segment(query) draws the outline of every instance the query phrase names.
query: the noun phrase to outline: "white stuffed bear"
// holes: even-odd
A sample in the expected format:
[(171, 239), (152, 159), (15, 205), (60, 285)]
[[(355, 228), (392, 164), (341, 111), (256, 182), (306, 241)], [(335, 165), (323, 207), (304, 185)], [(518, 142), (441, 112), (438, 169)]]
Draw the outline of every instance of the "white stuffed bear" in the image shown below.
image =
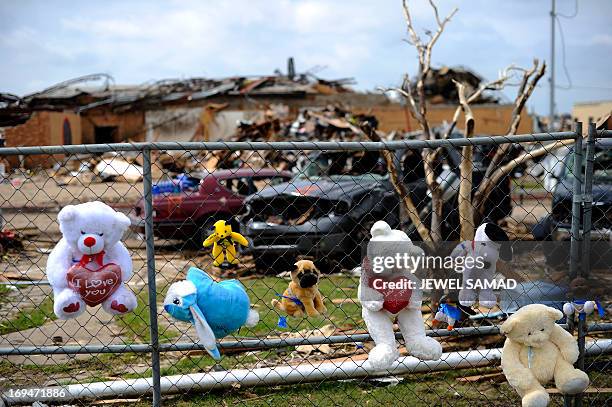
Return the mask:
[(512, 258), (512, 249), (509, 243), (509, 238), (503, 229), (492, 223), (484, 223), (477, 228), (473, 241), (465, 241), (456, 246), (450, 257), (464, 257), (466, 266), (463, 272), (462, 285), (458, 298), (461, 305), (468, 307), (474, 305), (477, 299), (480, 305), (487, 308), (493, 308), (497, 303), (497, 298), (492, 288), (485, 285), (492, 283), (495, 277), (497, 260), (510, 261)]
[(554, 322), (563, 317), (563, 313), (556, 309), (540, 304), (531, 304), (521, 308), (503, 323), (499, 331), (507, 337), (503, 348), (501, 363), (504, 374), (509, 383), (518, 393), (522, 398), (522, 407), (544, 407), (548, 405), (549, 396), (543, 386), (554, 379), (556, 387), (564, 394), (576, 394), (585, 390), (589, 384), (589, 379), (586, 373), (573, 367), (579, 355), (579, 351), (576, 339), (568, 332)]
[[(362, 305), (362, 315), (376, 346), (370, 351), (368, 361), (374, 369), (388, 369), (399, 356), (392, 323), (397, 319), (407, 348), (411, 355), (424, 360), (432, 360), (439, 359), (442, 353), (442, 346), (434, 339), (426, 336), (421, 310), (422, 300), (422, 291), (419, 278), (414, 274), (416, 270), (405, 267), (386, 267), (381, 271), (378, 259), (394, 257), (398, 254), (416, 257), (424, 255), (423, 251), (412, 243), (409, 237), (401, 230), (393, 230), (385, 221), (377, 221), (371, 228), (372, 238), (368, 244), (367, 255), (363, 262), (358, 293), (358, 297)], [(390, 286), (381, 287), (383, 281), (396, 284), (395, 289)]]
[(95, 306), (101, 304), (105, 311), (114, 315), (132, 311), (137, 305), (136, 296), (123, 284), (132, 276), (132, 263), (130, 255), (120, 240), (131, 223), (127, 216), (116, 211), (102, 202), (95, 201), (76, 205), (68, 205), (61, 210), (58, 215), (59, 226), (63, 236), (49, 255), (46, 269), (47, 277), (53, 289), (54, 297), (54, 311), (58, 318), (63, 319), (75, 318), (85, 311), (86, 305)]

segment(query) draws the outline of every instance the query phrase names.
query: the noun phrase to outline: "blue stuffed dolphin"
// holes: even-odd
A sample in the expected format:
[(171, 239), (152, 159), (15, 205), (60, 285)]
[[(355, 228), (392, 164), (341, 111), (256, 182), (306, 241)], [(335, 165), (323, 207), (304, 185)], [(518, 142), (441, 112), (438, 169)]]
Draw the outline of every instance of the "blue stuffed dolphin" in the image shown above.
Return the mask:
[(200, 342), (215, 360), (220, 360), (220, 354), (217, 347), (216, 340), (224, 337), (244, 326), (251, 327), (255, 326), (259, 319), (258, 312), (250, 308), (250, 300), (243, 285), (237, 280), (215, 281), (205, 272), (195, 267), (191, 267), (187, 272), (186, 280), (174, 283), (169, 288), (164, 303), (164, 309), (175, 318), (181, 321), (194, 323)]

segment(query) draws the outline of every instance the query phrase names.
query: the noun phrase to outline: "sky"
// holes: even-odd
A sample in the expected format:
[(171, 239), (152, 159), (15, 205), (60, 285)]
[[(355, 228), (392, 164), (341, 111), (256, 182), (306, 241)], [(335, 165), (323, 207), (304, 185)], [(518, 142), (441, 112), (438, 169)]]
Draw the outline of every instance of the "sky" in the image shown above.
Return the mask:
[[(310, 71), (325, 79), (355, 77), (357, 90), (371, 91), (400, 84), (404, 73), (414, 75), (417, 69), (416, 53), (409, 43), (400, 0), (243, 0), (221, 1), (204, 0), (134, 1), (42, 1), (0, 2), (0, 91), (22, 95), (37, 91), (72, 77), (101, 72), (113, 75), (116, 84), (137, 84), (166, 78), (213, 77), (272, 74), (276, 68), (285, 71), (287, 57), (294, 56), (298, 72)], [(464, 65), (489, 80), (497, 78), (500, 70), (513, 63), (525, 67), (531, 66), (533, 58), (550, 61), (551, 0), (438, 0), (440, 13), (446, 16), (455, 6), (459, 9), (432, 52), (433, 67)], [(558, 112), (570, 112), (574, 102), (612, 100), (612, 0), (557, 0), (557, 12), (570, 18), (559, 16), (565, 41), (563, 47), (557, 25), (556, 103)], [(436, 29), (431, 9), (426, 0), (411, 0), (409, 4), (417, 30), (424, 38), (426, 29)], [(548, 73), (528, 104), (529, 110), (545, 115), (549, 110)], [(513, 100), (517, 88), (504, 90), (504, 100)]]

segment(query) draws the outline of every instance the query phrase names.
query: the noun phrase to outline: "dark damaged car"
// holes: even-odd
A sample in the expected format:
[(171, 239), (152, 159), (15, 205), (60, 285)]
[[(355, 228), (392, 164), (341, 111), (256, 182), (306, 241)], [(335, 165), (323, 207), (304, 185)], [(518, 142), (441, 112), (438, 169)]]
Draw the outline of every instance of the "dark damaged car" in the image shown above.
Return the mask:
[[(302, 169), (291, 181), (266, 188), (245, 199), (245, 213), (241, 219), (242, 233), (252, 241), (249, 248), (259, 269), (288, 270), (298, 256), (310, 256), (325, 269), (352, 268), (360, 263), (362, 244), (368, 239), (371, 226), (376, 220), (384, 220), (394, 228), (401, 227), (407, 231), (413, 239), (419, 239), (418, 234), (408, 225), (400, 225), (400, 201), (387, 173), (386, 165), (378, 152), (347, 153), (343, 152), (316, 152), (302, 157), (305, 164), (298, 166)], [(397, 166), (415, 204), (426, 220), (431, 206), (424, 179), (423, 164), (418, 151), (398, 150), (395, 157)], [(441, 185), (447, 190), (445, 206), (446, 217), (443, 223), (443, 234), (450, 239), (458, 232), (458, 219), (456, 207), (456, 191), (458, 187), (458, 174), (459, 157), (453, 149), (446, 152), (446, 162), (450, 163), (449, 168), (440, 170)], [(503, 180), (493, 193), (490, 215), (491, 220), (498, 220), (510, 214), (509, 180)], [(479, 181), (479, 167), (475, 167), (475, 186)]]
[[(266, 188), (254, 195), (247, 197), (245, 201), (246, 212), (241, 221), (243, 232), (251, 241), (251, 246), (248, 250), (253, 254), (258, 268), (280, 268), (289, 267), (298, 255), (311, 256), (324, 267), (359, 262), (361, 242), (365, 239), (374, 220), (385, 219), (390, 225), (399, 225), (399, 215), (395, 193), (378, 160), (378, 153), (371, 159), (369, 168), (361, 173), (342, 173), (347, 156), (343, 153), (318, 153), (308, 156), (308, 163), (298, 175), (289, 182)], [(356, 159), (353, 167), (356, 171), (359, 165)]]

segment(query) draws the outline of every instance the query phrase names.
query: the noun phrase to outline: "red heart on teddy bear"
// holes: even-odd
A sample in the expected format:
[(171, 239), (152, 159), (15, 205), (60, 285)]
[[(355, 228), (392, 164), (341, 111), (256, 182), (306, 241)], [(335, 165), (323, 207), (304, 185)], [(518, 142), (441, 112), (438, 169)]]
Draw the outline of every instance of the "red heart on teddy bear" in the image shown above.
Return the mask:
[(384, 298), (383, 309), (395, 314), (399, 312), (407, 306), (408, 306), (411, 298), (412, 290), (409, 288), (410, 280), (403, 276), (401, 276), (394, 279), (382, 279), (384, 282), (398, 284), (404, 288), (377, 288), (373, 287), (374, 289), (382, 294)]
[(96, 270), (90, 270), (85, 268), (80, 264), (76, 264), (69, 269), (67, 273), (67, 279), (69, 287), (80, 295), (84, 302), (89, 306), (97, 306), (107, 299), (119, 286), (121, 282), (121, 269), (117, 264), (109, 263)]
[[(369, 286), (382, 294), (384, 299), (383, 308), (393, 314), (396, 314), (409, 305), (412, 292), (411, 288), (412, 284), (411, 280), (404, 276), (400, 276), (393, 278), (387, 276), (373, 277), (372, 267), (369, 258), (365, 256), (362, 266), (364, 270), (370, 277), (368, 283)], [(375, 280), (380, 280), (376, 283), (375, 285)], [(393, 288), (389, 288), (390, 284)]]

